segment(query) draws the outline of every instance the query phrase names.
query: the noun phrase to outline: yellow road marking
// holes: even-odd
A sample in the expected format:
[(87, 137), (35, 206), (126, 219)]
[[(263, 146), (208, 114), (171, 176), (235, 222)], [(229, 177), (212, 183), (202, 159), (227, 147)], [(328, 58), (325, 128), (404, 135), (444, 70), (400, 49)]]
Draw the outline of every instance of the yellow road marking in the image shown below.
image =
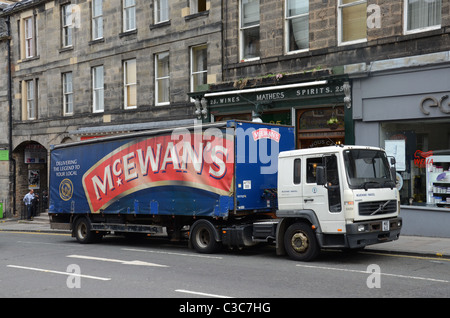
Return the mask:
[(361, 251), (360, 253), (362, 254), (379, 255), (394, 257), (411, 258), (415, 259), (432, 260), (446, 261), (450, 262), (450, 259), (444, 258), (443, 257), (442, 253), (436, 253), (436, 255), (437, 257), (418, 256), (408, 255), (394, 254), (382, 253)]

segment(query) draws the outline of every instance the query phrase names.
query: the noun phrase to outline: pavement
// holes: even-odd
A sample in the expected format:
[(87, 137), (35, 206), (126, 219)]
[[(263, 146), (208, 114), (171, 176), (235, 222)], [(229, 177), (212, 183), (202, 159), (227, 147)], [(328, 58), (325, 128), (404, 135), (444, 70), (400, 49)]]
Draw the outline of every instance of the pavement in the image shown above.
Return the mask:
[[(450, 238), (429, 237), (417, 236), (402, 236), (401, 234), (399, 239), (395, 241), (372, 245), (365, 248), (365, 251), (380, 253), (420, 256), (427, 257), (450, 259)], [(41, 213), (40, 216), (34, 217), (32, 221), (26, 220), (22, 220), (18, 218), (11, 218), (0, 220), (0, 232), (13, 232), (17, 231), (22, 232), (34, 232), (58, 234), (70, 234), (70, 232), (65, 230), (55, 230), (50, 228), (50, 221), (47, 213)]]

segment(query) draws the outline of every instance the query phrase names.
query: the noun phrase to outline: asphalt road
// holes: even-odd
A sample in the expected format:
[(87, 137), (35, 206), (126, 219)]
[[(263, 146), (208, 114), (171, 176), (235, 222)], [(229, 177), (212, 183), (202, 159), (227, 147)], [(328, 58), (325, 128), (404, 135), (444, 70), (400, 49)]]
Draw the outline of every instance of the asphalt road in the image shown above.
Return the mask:
[(317, 261), (308, 263), (295, 262), (285, 257), (276, 256), (273, 247), (268, 246), (241, 251), (227, 251), (212, 255), (199, 254), (187, 248), (187, 244), (158, 239), (148, 239), (130, 242), (120, 237), (108, 236), (99, 244), (81, 245), (68, 235), (10, 232), (0, 232), (0, 298), (7, 298), (63, 298), (93, 297), (112, 298), (125, 297), (225, 299), (229, 297), (244, 299), (281, 298), (411, 298), (450, 298), (450, 260), (433, 258), (381, 254), (362, 252), (349, 254), (331, 251), (322, 253)]

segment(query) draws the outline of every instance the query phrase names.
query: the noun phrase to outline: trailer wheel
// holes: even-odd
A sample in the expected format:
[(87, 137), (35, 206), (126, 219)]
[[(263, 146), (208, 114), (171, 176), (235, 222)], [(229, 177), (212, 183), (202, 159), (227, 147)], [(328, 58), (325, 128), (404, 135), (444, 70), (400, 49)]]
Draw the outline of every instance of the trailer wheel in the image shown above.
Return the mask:
[(196, 224), (194, 224), (191, 234), (191, 241), (194, 248), (197, 252), (202, 253), (208, 254), (216, 252), (220, 248), (220, 243), (216, 241), (216, 229), (211, 223), (207, 221), (203, 221)]
[(90, 221), (86, 218), (85, 217), (81, 217), (76, 220), (75, 225), (73, 229), (74, 235), (79, 243), (86, 244), (91, 243), (95, 241), (98, 241), (101, 237), (101, 235), (96, 233), (91, 230), (91, 225)]
[(320, 251), (320, 249), (315, 235), (313, 231), (309, 225), (305, 223), (294, 223), (286, 230), (284, 238), (284, 242), (286, 251), (289, 256), (293, 259), (297, 261), (310, 261), (317, 257)]

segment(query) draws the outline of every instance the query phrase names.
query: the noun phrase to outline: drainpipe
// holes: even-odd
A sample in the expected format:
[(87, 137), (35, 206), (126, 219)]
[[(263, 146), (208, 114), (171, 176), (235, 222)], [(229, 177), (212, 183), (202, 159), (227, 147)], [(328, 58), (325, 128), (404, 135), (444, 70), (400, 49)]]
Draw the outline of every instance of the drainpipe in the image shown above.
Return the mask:
[(11, 192), (10, 197), (12, 197), (12, 214), (14, 214), (16, 210), (16, 162), (13, 156), (13, 139), (12, 135), (13, 129), (13, 117), (12, 113), (13, 109), (12, 88), (12, 72), (11, 49), (11, 35), (10, 16), (8, 15), (6, 22), (8, 39), (7, 40), (8, 78), (8, 92), (9, 114), (9, 118), (8, 122), (9, 126), (9, 160), (12, 165), (12, 168), (10, 168), (10, 185)]

